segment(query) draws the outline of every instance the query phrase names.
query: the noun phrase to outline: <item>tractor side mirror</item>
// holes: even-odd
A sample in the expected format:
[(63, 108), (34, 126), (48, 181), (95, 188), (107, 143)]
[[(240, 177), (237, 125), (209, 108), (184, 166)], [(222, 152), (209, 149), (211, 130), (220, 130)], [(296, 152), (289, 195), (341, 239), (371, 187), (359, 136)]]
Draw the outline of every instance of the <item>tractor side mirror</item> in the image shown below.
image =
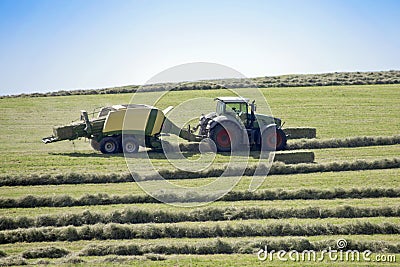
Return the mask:
[(255, 112), (256, 111), (256, 107), (255, 100), (253, 100), (251, 104), (250, 104), (252, 112)]

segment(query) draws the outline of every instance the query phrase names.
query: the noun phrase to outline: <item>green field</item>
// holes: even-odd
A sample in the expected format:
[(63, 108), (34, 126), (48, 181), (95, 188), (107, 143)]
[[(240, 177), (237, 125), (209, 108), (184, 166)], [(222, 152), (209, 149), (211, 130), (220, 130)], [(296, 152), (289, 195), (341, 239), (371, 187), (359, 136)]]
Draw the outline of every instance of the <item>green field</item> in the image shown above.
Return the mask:
[[(90, 205), (63, 207), (0, 208), (0, 265), (29, 263), (52, 264), (111, 265), (115, 263), (144, 266), (207, 266), (211, 264), (225, 266), (273, 266), (281, 264), (279, 260), (262, 262), (257, 259), (256, 253), (264, 243), (280, 249), (314, 249), (320, 252), (324, 246), (335, 245), (336, 240), (343, 238), (348, 241), (348, 249), (370, 250), (376, 255), (395, 255), (396, 262), (381, 262), (378, 266), (395, 266), (400, 260), (400, 197), (388, 197), (381, 195), (379, 190), (400, 190), (400, 169), (398, 164), (389, 168), (333, 172), (317, 172), (267, 176), (259, 190), (292, 192), (298, 190), (358, 190), (370, 192), (370, 197), (321, 198), (310, 199), (218, 201), (198, 208), (185, 208), (159, 203), (143, 203), (100, 205), (94, 203)], [(71, 174), (113, 175), (129, 172), (123, 155), (103, 155), (92, 150), (87, 140), (67, 141), (44, 145), (40, 138), (51, 135), (53, 126), (67, 123), (78, 118), (82, 109), (90, 111), (97, 107), (129, 102), (133, 94), (106, 94), (45, 97), (0, 98), (1, 126), (0, 145), (0, 179), (28, 179), (36, 175), (65, 176)], [(261, 89), (271, 108), (273, 115), (282, 119), (287, 127), (316, 127), (318, 139), (375, 136), (391, 137), (400, 135), (400, 85), (355, 85), (347, 86), (269, 88)], [(114, 196), (146, 196), (136, 182), (99, 183), (0, 186), (1, 200), (20, 200), (27, 196), (52, 198), (56, 199), (65, 196), (77, 198), (99, 194)], [(337, 164), (357, 161), (392, 160), (400, 156), (400, 144), (344, 148), (311, 149), (315, 154), (315, 164)], [(195, 97), (213, 97), (230, 94), (220, 88), (219, 90), (172, 91), (156, 105), (161, 109)], [(68, 219), (84, 217), (86, 213), (96, 214), (98, 221), (80, 222), (75, 226), (57, 225), (56, 218)], [(210, 183), (215, 177), (171, 180), (175, 184), (183, 186), (198, 186)], [(160, 153), (150, 153), (152, 163), (162, 170), (173, 170), (173, 166)], [(142, 211), (144, 225), (135, 221), (119, 222), (118, 217), (131, 211)], [(233, 190), (242, 193), (248, 189), (252, 177), (243, 177)], [(326, 259), (322, 262), (290, 262), (286, 265), (305, 266), (333, 265)], [(230, 159), (228, 155), (218, 154), (215, 158), (213, 167), (222, 168)], [(50, 247), (63, 248), (68, 255), (58, 258), (49, 258), (52, 253)], [(206, 221), (188, 221), (184, 214), (204, 214)], [(345, 266), (370, 266), (370, 262), (340, 262)], [(41, 239), (52, 231), (60, 238), (51, 242)], [(319, 218), (313, 217), (314, 210), (335, 214)], [(145, 217), (158, 212), (164, 215), (164, 221)], [(136, 100), (145, 103), (151, 93), (141, 93)], [(192, 161), (200, 156), (194, 151), (184, 155)], [(239, 210), (244, 214), (254, 214), (255, 219), (238, 215), (230, 219)], [(126, 239), (127, 231), (138, 231), (137, 237)], [(273, 210), (283, 216), (261, 215)], [(132, 160), (140, 165), (141, 153)], [(252, 95), (251, 88), (237, 90)], [(256, 157), (250, 157), (251, 165), (259, 161)], [(223, 219), (217, 219), (220, 211), (224, 213)], [(31, 225), (47, 225), (46, 229)], [(145, 238), (138, 233), (155, 236)], [(174, 237), (174, 231), (179, 231), (179, 237)], [(98, 238), (90, 238), (91, 234), (98, 234)], [(177, 222), (168, 224), (168, 218)], [(106, 222), (101, 222), (99, 218), (107, 218)], [(267, 231), (275, 228), (276, 234)], [(243, 234), (244, 229), (248, 229), (248, 235)], [(332, 232), (323, 232), (328, 227)], [(361, 227), (361, 234), (355, 231)], [(24, 226), (24, 221), (32, 224)], [(13, 228), (13, 223), (20, 228)], [(259, 228), (266, 231), (257, 232)], [(299, 237), (294, 229), (298, 229)]]

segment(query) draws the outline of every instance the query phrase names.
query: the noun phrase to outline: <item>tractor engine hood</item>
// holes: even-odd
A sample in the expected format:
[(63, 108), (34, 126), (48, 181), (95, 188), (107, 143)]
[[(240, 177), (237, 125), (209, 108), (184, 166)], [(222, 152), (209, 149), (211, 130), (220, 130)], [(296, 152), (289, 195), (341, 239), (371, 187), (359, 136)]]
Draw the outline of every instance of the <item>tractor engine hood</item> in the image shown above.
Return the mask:
[(265, 126), (271, 124), (275, 124), (279, 127), (283, 126), (282, 125), (281, 119), (274, 117), (266, 115), (259, 114), (255, 114), (256, 118), (255, 124), (258, 125), (259, 125), (259, 123), (263, 126)]

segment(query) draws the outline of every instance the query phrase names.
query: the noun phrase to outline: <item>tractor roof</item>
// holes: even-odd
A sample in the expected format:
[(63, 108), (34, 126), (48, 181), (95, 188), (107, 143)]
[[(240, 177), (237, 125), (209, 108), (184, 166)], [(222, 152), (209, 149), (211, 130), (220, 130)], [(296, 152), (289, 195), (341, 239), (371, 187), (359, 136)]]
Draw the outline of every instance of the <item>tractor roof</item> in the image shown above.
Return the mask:
[(126, 109), (143, 108), (154, 108), (148, 105), (142, 104), (122, 104), (120, 105), (115, 105), (111, 106), (111, 108), (117, 110)]
[(217, 100), (227, 103), (248, 103), (249, 101), (249, 99), (240, 97), (218, 97), (214, 99)]

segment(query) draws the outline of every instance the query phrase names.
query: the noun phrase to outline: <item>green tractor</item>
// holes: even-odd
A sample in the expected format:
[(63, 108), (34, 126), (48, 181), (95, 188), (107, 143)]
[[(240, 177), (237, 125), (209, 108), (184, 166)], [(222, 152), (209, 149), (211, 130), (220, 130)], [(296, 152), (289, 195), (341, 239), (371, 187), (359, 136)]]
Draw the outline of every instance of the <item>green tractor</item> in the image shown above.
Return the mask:
[(235, 148), (245, 145), (255, 148), (266, 150), (284, 150), (287, 143), (287, 136), (281, 128), (282, 124), (280, 119), (265, 115), (260, 114), (256, 114), (256, 108), (255, 101), (250, 103), (248, 99), (240, 97), (219, 97), (215, 99), (217, 102), (216, 111), (200, 117), (199, 125), (194, 129), (199, 129), (199, 135), (207, 137), (214, 141), (218, 151), (223, 152), (228, 152)]

